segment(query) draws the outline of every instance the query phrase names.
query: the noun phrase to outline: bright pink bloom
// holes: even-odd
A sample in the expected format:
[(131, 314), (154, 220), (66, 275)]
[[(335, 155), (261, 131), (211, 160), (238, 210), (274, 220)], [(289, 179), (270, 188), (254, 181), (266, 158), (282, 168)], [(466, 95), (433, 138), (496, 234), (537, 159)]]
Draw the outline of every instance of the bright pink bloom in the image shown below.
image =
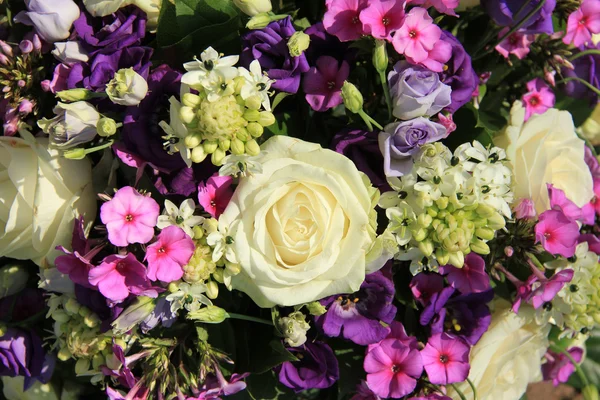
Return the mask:
[(130, 293), (137, 294), (144, 293), (145, 296), (154, 297), (158, 295), (155, 290), (150, 290), (150, 283), (146, 276), (146, 269), (144, 265), (138, 261), (132, 253), (128, 253), (126, 256), (118, 255), (110, 255), (105, 258), (99, 266), (92, 268), (89, 272), (89, 283), (97, 287), (101, 294), (112, 302), (119, 302), (127, 298)]
[(377, 344), (369, 346), (364, 362), (364, 368), (367, 373), (367, 386), (377, 395), (384, 398), (400, 398), (412, 392), (416, 388), (417, 379), (421, 376), (423, 369), (423, 365), (421, 356), (418, 350), (410, 347), (397, 339), (385, 339)]
[(457, 129), (456, 123), (454, 123), (452, 114), (448, 114), (447, 116), (442, 113), (438, 113), (438, 122), (446, 128), (447, 134), (448, 135), (453, 132)]
[[(568, 357), (564, 354), (560, 353), (556, 353), (550, 350), (549, 349), (545, 356), (547, 362), (542, 365), (543, 380), (552, 380), (554, 386), (557, 386), (562, 383), (566, 383), (571, 375), (575, 372), (575, 367)], [(583, 355), (583, 349), (576, 347), (572, 347), (568, 349), (568, 352), (576, 363), (581, 362)]]
[(452, 55), (452, 45), (444, 40), (438, 40), (435, 44), (433, 48), (428, 54), (427, 58), (421, 62), (417, 62), (412, 58), (405, 54), (407, 61), (413, 64), (421, 65), (434, 72), (443, 72), (445, 65), (450, 59)]
[(316, 67), (312, 67), (304, 74), (303, 85), (303, 89), (306, 94), (305, 98), (314, 111), (323, 112), (337, 106), (343, 102), (341, 91), (344, 82), (349, 76), (350, 67), (346, 61), (337, 62), (338, 60), (330, 56), (321, 56), (316, 62)]
[(541, 243), (545, 250), (554, 255), (559, 254), (567, 258), (574, 255), (579, 235), (579, 225), (575, 222), (571, 220), (560, 210), (547, 210), (539, 216), (539, 221), (535, 227), (536, 241)]
[(469, 362), (469, 356), (470, 348), (463, 340), (458, 337), (454, 338), (445, 333), (440, 334), (436, 334), (430, 337), (426, 346), (421, 352), (424, 367), (431, 383), (444, 385), (464, 381), (468, 376), (470, 367)]
[(566, 284), (572, 280), (574, 273), (573, 269), (565, 269), (555, 274), (550, 278), (540, 282), (540, 286), (535, 289), (532, 293), (531, 299), (531, 303), (536, 310), (545, 304), (552, 301), (556, 295)]
[(116, 246), (126, 246), (133, 243), (147, 243), (154, 237), (154, 230), (160, 210), (158, 203), (152, 198), (142, 195), (132, 187), (128, 186), (118, 190), (112, 199), (102, 205), (100, 214), (101, 220), (106, 226), (108, 233), (108, 238), (111, 243)]
[(600, 33), (600, 1), (596, 0), (584, 0), (581, 4), (580, 8), (569, 15), (567, 25), (566, 33), (563, 39), (564, 44), (572, 44), (577, 47), (591, 41), (592, 37), (592, 34)]
[(459, 0), (412, 0), (408, 2), (412, 5), (422, 5), (422, 7), (427, 8), (433, 6), (438, 12), (449, 15), (453, 16), (457, 16), (454, 10), (457, 8), (460, 2)]
[(579, 243), (586, 242), (588, 243), (588, 249), (598, 255), (600, 255), (600, 238), (593, 234), (581, 234), (578, 240)]
[(323, 24), (327, 32), (332, 35), (337, 36), (342, 41), (350, 41), (359, 39), (364, 33), (363, 25), (360, 19), (360, 13), (367, 5), (367, 0), (333, 0), (326, 2), (327, 7), (327, 11), (324, 16), (323, 20)]
[[(518, 59), (522, 59), (530, 52), (530, 46), (535, 40), (535, 34), (526, 34), (518, 31), (511, 34), (494, 48), (504, 57), (508, 59), (510, 54), (515, 55)], [(509, 26), (500, 31), (498, 37), (500, 38), (509, 31)]]
[(439, 41), (441, 34), (441, 29), (437, 26), (424, 8), (415, 7), (407, 14), (401, 27), (393, 36), (392, 43), (397, 52), (406, 56), (416, 63), (420, 63), (424, 61), (429, 57), (429, 53), (434, 49), (435, 44)]
[(596, 214), (600, 216), (600, 178), (594, 178), (593, 182), (594, 198), (592, 199), (590, 204), (592, 204)]
[(229, 203), (233, 194), (231, 187), (233, 180), (231, 176), (220, 176), (217, 173), (208, 179), (206, 183), (201, 183), (198, 187), (198, 196), (199, 204), (213, 217), (218, 219)]
[(484, 292), (490, 289), (490, 278), (485, 269), (485, 262), (483, 258), (475, 253), (472, 252), (465, 257), (465, 262), (463, 268), (457, 268), (451, 265), (447, 265), (440, 267), (440, 273), (446, 276), (451, 286), (458, 290), (463, 294), (477, 293)]
[(548, 85), (540, 78), (537, 78), (528, 82), (527, 85), (528, 92), (522, 96), (522, 100), (526, 109), (525, 120), (526, 121), (534, 114), (544, 114), (548, 109), (553, 107), (555, 103), (555, 95)]
[(534, 204), (532, 199), (528, 198), (525, 198), (520, 200), (518, 204), (515, 208), (515, 214), (516, 218), (521, 219), (528, 219), (535, 218), (537, 215)]
[(148, 278), (153, 281), (159, 280), (163, 282), (168, 283), (179, 279), (184, 275), (183, 267), (187, 264), (194, 252), (195, 248), (193, 240), (179, 227), (172, 225), (162, 230), (158, 237), (158, 241), (147, 247), (146, 257), (148, 264)]
[(528, 302), (531, 298), (533, 291), (533, 284), (538, 281), (537, 276), (532, 274), (526, 282), (513, 282), (516, 286), (517, 290), (517, 294), (515, 299), (513, 303), (512, 310), (516, 315), (520, 308), (521, 302)]
[(595, 216), (594, 215), (594, 207), (587, 203), (584, 207), (580, 208), (574, 203), (566, 197), (563, 190), (556, 188), (551, 184), (547, 184), (550, 203), (550, 209), (561, 210), (570, 220), (576, 221), (576, 220), (588, 225), (594, 225)]
[(405, 1), (399, 0), (371, 0), (367, 8), (361, 11), (360, 15), (360, 19), (363, 24), (365, 33), (379, 39), (391, 40), (391, 33), (397, 30), (401, 27), (404, 17)]

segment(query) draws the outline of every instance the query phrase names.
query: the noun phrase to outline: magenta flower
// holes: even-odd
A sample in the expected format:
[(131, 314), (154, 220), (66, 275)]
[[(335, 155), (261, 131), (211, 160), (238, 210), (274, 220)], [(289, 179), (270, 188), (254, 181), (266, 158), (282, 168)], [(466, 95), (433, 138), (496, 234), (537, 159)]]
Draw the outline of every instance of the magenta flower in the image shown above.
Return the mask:
[(469, 357), (470, 347), (461, 339), (452, 337), (445, 333), (440, 334), (436, 334), (430, 337), (426, 346), (421, 352), (424, 367), (431, 383), (444, 385), (464, 381), (468, 376), (470, 368), (469, 361)]
[(148, 264), (148, 270), (147, 275), (150, 280), (154, 281), (158, 280), (167, 283), (180, 279), (184, 273), (183, 268), (188, 262), (194, 252), (195, 248), (193, 240), (179, 227), (172, 225), (162, 230), (158, 236), (158, 240), (147, 248), (146, 257)]
[(444, 71), (444, 68), (452, 56), (452, 45), (448, 42), (441, 39), (436, 42), (431, 51), (429, 51), (428, 56), (425, 60), (418, 62), (409, 56), (405, 54), (407, 61), (413, 64), (418, 64), (423, 66), (432, 71), (440, 73)]
[(328, 33), (337, 37), (343, 42), (348, 41), (357, 40), (364, 34), (363, 25), (360, 19), (360, 13), (367, 5), (367, 0), (335, 0), (326, 2), (327, 10), (323, 18), (323, 25)]
[(63, 274), (68, 275), (70, 280), (76, 284), (87, 287), (91, 287), (88, 280), (88, 273), (92, 266), (91, 261), (104, 246), (100, 245), (92, 248), (93, 243), (86, 238), (84, 230), (84, 222), (82, 216), (74, 221), (74, 225), (71, 244), (72, 253), (62, 246), (57, 246), (56, 249), (61, 251), (66, 254), (57, 257), (55, 261), (56, 268)]
[(539, 77), (528, 82), (527, 85), (528, 92), (522, 96), (522, 100), (526, 109), (525, 120), (526, 121), (534, 114), (544, 114), (548, 109), (553, 107), (555, 103), (555, 95), (548, 85)]
[(382, 39), (391, 40), (391, 33), (399, 29), (403, 23), (404, 13), (405, 1), (399, 0), (371, 0), (367, 8), (361, 11), (360, 18), (364, 28), (364, 32), (378, 39)]
[(407, 14), (401, 27), (393, 36), (392, 43), (397, 52), (408, 57), (416, 63), (420, 63), (426, 60), (441, 36), (441, 29), (437, 26), (424, 8), (415, 7)]
[[(557, 386), (562, 383), (566, 383), (574, 371), (575, 373), (575, 367), (568, 357), (564, 354), (560, 353), (556, 353), (550, 350), (548, 350), (545, 356), (547, 362), (542, 365), (543, 380), (552, 380), (554, 386)], [(572, 347), (567, 350), (568, 352), (577, 363), (581, 362), (583, 355), (583, 349), (576, 347)]]
[(342, 103), (341, 89), (345, 80), (348, 78), (350, 69), (349, 64), (345, 61), (340, 62), (331, 56), (321, 56), (316, 62), (316, 67), (312, 67), (309, 71), (304, 74), (303, 88), (306, 95), (306, 99), (310, 106), (316, 111), (323, 112), (337, 106)]
[(423, 369), (423, 364), (420, 353), (417, 349), (409, 347), (408, 345), (397, 339), (385, 339), (375, 345), (370, 345), (364, 360), (364, 368), (367, 373), (367, 386), (377, 395), (384, 398), (400, 398), (412, 392), (416, 388), (417, 379), (421, 376)]
[(440, 113), (436, 116), (438, 117), (438, 122), (446, 128), (447, 134), (448, 135), (453, 132), (457, 129), (457, 125), (456, 124), (453, 120), (453, 116), (452, 114), (448, 114), (447, 116), (442, 113)]
[(588, 225), (594, 225), (594, 221), (595, 219), (593, 206), (588, 204), (581, 208), (567, 198), (563, 190), (556, 188), (551, 184), (547, 184), (550, 204), (550, 209), (559, 210), (563, 212), (565, 216), (574, 221), (580, 221)]
[(231, 187), (233, 180), (231, 176), (220, 176), (217, 173), (208, 179), (206, 183), (201, 183), (198, 187), (198, 200), (200, 205), (213, 217), (218, 219), (229, 203), (233, 194)]
[(572, 280), (574, 273), (573, 269), (566, 269), (554, 274), (550, 279), (541, 280), (538, 287), (532, 292), (531, 299), (531, 303), (536, 310), (546, 303), (551, 302), (558, 293), (566, 284)]
[[(504, 57), (508, 59), (510, 54), (515, 55), (518, 59), (522, 59), (530, 52), (530, 45), (535, 41), (535, 34), (528, 34), (518, 31), (511, 34), (494, 48)], [(501, 37), (509, 31), (509, 27), (506, 27), (499, 32), (498, 37)]]
[(457, 268), (451, 265), (446, 265), (439, 268), (441, 274), (446, 276), (450, 285), (459, 291), (463, 294), (478, 293), (484, 292), (490, 289), (490, 278), (486, 272), (484, 259), (475, 253), (470, 253), (465, 258), (465, 262), (463, 268)]
[(592, 37), (592, 34), (600, 33), (600, 1), (594, 0), (584, 0), (579, 8), (569, 15), (567, 23), (566, 33), (563, 39), (564, 44), (572, 44), (577, 47), (591, 41)]
[(154, 230), (160, 210), (158, 203), (150, 197), (142, 195), (132, 187), (128, 186), (118, 190), (112, 199), (101, 206), (100, 216), (102, 221), (106, 226), (108, 233), (108, 239), (113, 245), (122, 247), (134, 243), (146, 243), (150, 241), (154, 235)]
[(536, 242), (540, 242), (545, 250), (554, 255), (559, 254), (567, 258), (574, 255), (579, 235), (579, 227), (577, 223), (571, 220), (560, 210), (547, 210), (539, 216), (539, 220), (535, 227)]
[(423, 8), (428, 8), (433, 6), (438, 12), (449, 15), (454, 16), (458, 16), (453, 9), (457, 8), (460, 2), (459, 0), (413, 0), (409, 2), (412, 5), (422, 5)]
[(119, 255), (110, 255), (105, 258), (99, 266), (92, 268), (89, 272), (89, 283), (97, 287), (101, 294), (112, 302), (119, 302), (127, 298), (130, 293), (137, 294), (145, 293), (143, 294), (150, 297), (158, 297), (156, 291), (149, 290), (151, 285), (146, 276), (146, 269), (144, 265), (137, 260), (133, 254), (129, 253), (125, 256)]

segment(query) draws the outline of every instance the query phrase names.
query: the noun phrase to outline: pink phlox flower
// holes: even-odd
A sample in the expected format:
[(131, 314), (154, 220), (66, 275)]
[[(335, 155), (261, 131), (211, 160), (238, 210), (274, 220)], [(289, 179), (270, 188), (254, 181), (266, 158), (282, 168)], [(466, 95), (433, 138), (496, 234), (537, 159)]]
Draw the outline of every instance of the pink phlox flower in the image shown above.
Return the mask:
[(344, 82), (349, 76), (350, 68), (349, 64), (345, 61), (340, 62), (336, 59), (330, 56), (320, 56), (316, 62), (316, 66), (312, 67), (304, 74), (303, 81), (303, 89), (306, 94), (305, 98), (314, 111), (323, 112), (339, 105), (343, 102), (341, 94), (341, 90)]
[(365, 34), (363, 24), (360, 19), (360, 13), (368, 4), (368, 0), (333, 0), (326, 2), (327, 10), (323, 18), (323, 23), (324, 27), (328, 33), (337, 37), (343, 42), (356, 40)]
[(532, 274), (526, 282), (513, 282), (516, 286), (517, 291), (515, 299), (513, 303), (512, 310), (517, 315), (519, 310), (522, 302), (529, 302), (533, 293), (533, 285), (538, 281), (538, 277)]
[[(495, 47), (495, 50), (499, 52), (504, 57), (508, 59), (510, 54), (515, 55), (519, 59), (523, 59), (530, 51), (530, 46), (535, 40), (535, 35), (531, 34), (526, 34), (518, 31), (511, 34)], [(498, 36), (499, 38), (506, 34), (509, 30), (508, 26), (499, 32)]]
[(593, 186), (594, 196), (590, 203), (590, 204), (593, 208), (595, 211), (596, 215), (600, 216), (600, 178), (594, 178), (593, 181)]
[(531, 219), (537, 216), (534, 203), (532, 199), (528, 198), (522, 198), (514, 209), (516, 218), (521, 219)]
[(184, 275), (183, 267), (187, 264), (194, 252), (195, 248), (193, 240), (179, 227), (172, 225), (163, 229), (158, 236), (156, 242), (147, 247), (146, 258), (148, 262), (147, 276), (150, 280), (154, 281), (158, 280), (167, 283), (180, 279)]
[[(554, 386), (558, 386), (562, 383), (566, 383), (571, 375), (576, 371), (575, 367), (569, 358), (564, 354), (548, 350), (545, 356), (546, 360), (546, 363), (542, 365), (543, 380), (552, 380)], [(583, 357), (583, 349), (576, 347), (572, 347), (567, 350), (575, 362), (580, 363)]]
[(364, 28), (364, 32), (378, 39), (382, 39), (391, 40), (391, 33), (397, 30), (401, 27), (405, 14), (404, 10), (406, 3), (402, 0), (371, 0), (366, 8), (361, 11), (360, 18)]
[(538, 280), (532, 285), (533, 290), (530, 297), (530, 301), (535, 309), (538, 309), (546, 303), (552, 301), (557, 294), (566, 284), (572, 280), (574, 273), (573, 269), (565, 269), (553, 275), (551, 278), (543, 280)]
[(112, 199), (101, 206), (100, 216), (102, 221), (106, 226), (108, 233), (108, 239), (113, 245), (123, 247), (133, 243), (148, 243), (154, 236), (154, 231), (160, 210), (158, 203), (152, 198), (142, 195), (132, 187), (128, 186), (118, 190)]
[(528, 92), (522, 96), (522, 100), (526, 109), (525, 116), (525, 122), (534, 114), (542, 114), (555, 105), (555, 97), (554, 93), (546, 83), (541, 78), (537, 78), (528, 82), (527, 85)]
[(451, 265), (447, 265), (440, 267), (440, 273), (446, 276), (450, 285), (459, 291), (463, 294), (478, 293), (485, 292), (491, 288), (490, 278), (486, 271), (484, 258), (475, 253), (470, 253), (465, 258), (465, 262), (463, 268), (457, 268)]
[(381, 398), (374, 393), (373, 392), (368, 386), (366, 382), (367, 381), (361, 380), (360, 384), (358, 385), (357, 386), (356, 393), (352, 396), (350, 400), (381, 400)]
[(540, 242), (545, 250), (554, 255), (558, 254), (567, 258), (574, 255), (579, 235), (579, 225), (570, 219), (560, 210), (552, 210), (544, 211), (539, 217), (539, 220), (535, 227), (536, 242)]
[(445, 67), (447, 68), (445, 64), (449, 61), (452, 55), (452, 45), (444, 40), (438, 40), (433, 47), (431, 51), (430, 50), (426, 59), (420, 62), (416, 62), (413, 58), (405, 54), (405, 58), (406, 58), (408, 62), (426, 67), (428, 69), (435, 72), (443, 72)]
[(445, 385), (464, 381), (468, 376), (470, 368), (469, 361), (469, 357), (470, 347), (461, 339), (457, 337), (453, 337), (445, 333), (432, 335), (421, 353), (423, 361), (423, 365), (431, 383)]
[(578, 240), (579, 243), (586, 242), (588, 243), (588, 249), (598, 255), (600, 255), (600, 238), (593, 234), (581, 234)]
[(447, 116), (442, 113), (438, 113), (438, 122), (446, 128), (447, 134), (448, 135), (453, 132), (457, 129), (457, 127), (456, 123), (454, 123), (452, 114), (448, 114)]
[(420, 5), (424, 8), (434, 7), (440, 13), (458, 17), (458, 16), (455, 12), (455, 10), (458, 6), (460, 2), (459, 0), (411, 0), (408, 2), (412, 5)]
[(407, 14), (401, 27), (393, 36), (392, 43), (397, 52), (404, 55), (415, 63), (420, 63), (428, 59), (429, 53), (433, 50), (435, 45), (439, 40), (441, 36), (441, 29), (437, 26), (424, 8), (419, 7), (415, 7)]
[(218, 219), (229, 203), (233, 195), (233, 191), (231, 187), (234, 179), (230, 176), (220, 176), (216, 174), (208, 179), (206, 183), (201, 183), (198, 187), (198, 200), (200, 205), (213, 217)]
[(592, 37), (592, 34), (600, 33), (600, 1), (596, 0), (584, 0), (579, 8), (570, 14), (567, 21), (566, 33), (563, 39), (564, 44), (572, 44), (577, 47), (591, 41)]
[(574, 221), (579, 221), (590, 225), (594, 225), (594, 212), (592, 207), (587, 204), (583, 208), (579, 208), (577, 205), (567, 198), (563, 190), (555, 187), (551, 184), (547, 184), (549, 198), (550, 204), (550, 208), (556, 210), (560, 210), (570, 219)]
[(89, 270), (89, 283), (97, 288), (103, 296), (113, 302), (119, 302), (127, 298), (130, 293), (135, 294), (143, 294), (149, 297), (158, 297), (157, 291), (152, 289), (149, 281), (146, 275), (146, 269), (144, 265), (138, 261), (131, 252), (126, 255), (109, 255), (96, 267)]

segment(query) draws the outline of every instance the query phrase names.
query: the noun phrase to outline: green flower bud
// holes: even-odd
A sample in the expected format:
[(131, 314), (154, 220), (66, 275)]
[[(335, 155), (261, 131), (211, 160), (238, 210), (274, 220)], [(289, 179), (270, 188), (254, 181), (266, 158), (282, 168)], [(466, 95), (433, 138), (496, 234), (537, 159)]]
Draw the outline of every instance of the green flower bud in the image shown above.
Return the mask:
[(66, 102), (86, 101), (95, 98), (106, 97), (106, 93), (99, 93), (93, 92), (87, 89), (79, 88), (75, 89), (64, 90), (56, 93), (56, 97), (58, 97), (61, 101)]
[(236, 155), (240, 155), (245, 153), (245, 148), (244, 143), (240, 140), (236, 138), (235, 138), (231, 141), (231, 145), (230, 148), (232, 153)]
[(446, 197), (440, 197), (439, 199), (435, 201), (435, 203), (440, 210), (443, 210), (447, 208), (449, 203), (449, 199)]
[(322, 315), (326, 313), (327, 309), (318, 301), (313, 301), (315, 302), (308, 303), (307, 302), (306, 307), (311, 315), (316, 316)]
[(419, 229), (413, 232), (413, 237), (415, 241), (420, 242), (426, 238), (427, 236), (427, 232), (425, 229), (419, 228)]
[(481, 217), (486, 218), (493, 216), (496, 212), (491, 206), (484, 204), (479, 204), (476, 210), (477, 214)]
[(193, 108), (197, 107), (201, 102), (202, 101), (200, 97), (200, 96), (197, 95), (192, 93), (184, 93), (182, 97), (182, 104), (185, 106)]
[(81, 310), (81, 305), (73, 298), (69, 298), (65, 304), (64, 305), (64, 309), (68, 312), (74, 315), (78, 315), (80, 308)]
[(258, 123), (264, 127), (270, 126), (274, 124), (276, 121), (275, 117), (273, 113), (268, 111), (262, 111), (259, 116)]
[(231, 140), (227, 139), (223, 139), (225, 140), (221, 140), (218, 145), (221, 150), (225, 151), (229, 150), (231, 144)]
[(471, 242), (470, 244), (470, 248), (472, 251), (481, 255), (486, 255), (490, 253), (490, 249), (488, 245), (484, 242), (478, 238), (474, 238)]
[(257, 142), (253, 139), (248, 141), (245, 144), (245, 151), (248, 155), (253, 156), (257, 156), (260, 152), (260, 147)]
[(237, 139), (241, 140), (243, 142), (247, 141), (251, 139), (251, 135), (249, 133), (246, 128), (241, 128), (237, 131), (236, 135)]
[(251, 122), (255, 122), (259, 120), (260, 116), (260, 112), (257, 110), (246, 110), (243, 115), (243, 118), (248, 121)]
[(434, 246), (432, 242), (429, 240), (424, 240), (419, 242), (418, 247), (421, 252), (427, 257), (431, 256), (432, 255), (434, 250)]
[(373, 65), (378, 72), (383, 73), (387, 72), (388, 64), (389, 60), (388, 59), (387, 49), (385, 40), (375, 40), (375, 47), (373, 51), (373, 57), (372, 59)]
[(98, 134), (103, 137), (110, 137), (116, 133), (119, 126), (113, 118), (104, 117), (99, 119), (96, 125), (96, 130)]
[(202, 142), (202, 138), (200, 134), (196, 132), (194, 133), (188, 134), (184, 139), (184, 143), (187, 148), (192, 149), (193, 149), (199, 146)]
[(477, 228), (475, 231), (476, 236), (484, 240), (491, 240), (493, 239), (495, 235), (495, 231), (493, 229), (487, 228)]
[(214, 281), (211, 280), (206, 283), (206, 289), (207, 287), (206, 294), (210, 299), (216, 299), (218, 296), (219, 291), (218, 284)]
[(442, 265), (448, 264), (450, 259), (450, 254), (446, 250), (439, 248), (438, 248), (435, 253), (436, 254), (436, 258), (439, 264)]
[(460, 251), (456, 252), (449, 253), (449, 263), (454, 266), (458, 268), (462, 268), (464, 265), (464, 254)]
[(213, 165), (218, 166), (222, 165), (224, 159), (226, 155), (225, 151), (219, 148), (218, 148), (212, 153), (211, 157), (211, 161)]
[(138, 296), (130, 306), (126, 308), (112, 324), (113, 330), (117, 335), (122, 334), (134, 328), (138, 324), (151, 314), (155, 307), (155, 300), (145, 296)]
[(0, 298), (10, 296), (19, 292), (24, 288), (25, 288), (29, 275), (25, 266), (17, 263), (6, 265), (0, 269)]
[(193, 122), (196, 117), (196, 113), (192, 107), (184, 106), (182, 106), (179, 111), (179, 116), (182, 122), (186, 124), (189, 124)]
[(62, 361), (66, 361), (70, 359), (72, 356), (71, 352), (65, 347), (64, 347), (60, 349), (57, 354), (57, 358)]
[(223, 275), (223, 269), (219, 268), (212, 273), (213, 280), (214, 278), (217, 282), (222, 283), (224, 282)]
[(294, 33), (289, 39), (287, 44), (289, 52), (292, 57), (297, 57), (303, 54), (304, 51), (309, 48), (310, 42), (310, 36), (303, 32), (299, 31)]
[(100, 354), (96, 354), (92, 359), (92, 366), (94, 371), (99, 371), (101, 366), (107, 364), (107, 357), (104, 356)]
[(506, 220), (505, 219), (502, 215), (497, 212), (495, 212), (492, 216), (488, 217), (487, 218), (487, 225), (490, 229), (497, 230), (504, 228), (506, 224)]
[(55, 310), (55, 311), (51, 313), (51, 317), (56, 321), (58, 322), (65, 323), (69, 321), (70, 319), (69, 315), (65, 312), (61, 310)]
[(285, 14), (281, 15), (274, 15), (271, 13), (261, 13), (256, 15), (255, 15), (250, 19), (246, 25), (247, 29), (262, 29), (266, 27), (269, 23), (288, 17)]
[(246, 128), (248, 132), (253, 137), (259, 137), (263, 134), (264, 130), (263, 126), (259, 123), (254, 122), (250, 122)]
[(262, 102), (260, 97), (256, 96), (251, 96), (246, 99), (244, 103), (245, 107), (246, 107), (251, 110), (259, 110), (262, 106)]
[(206, 159), (207, 155), (207, 154), (203, 146), (200, 146), (193, 148), (191, 152), (191, 159), (193, 163), (200, 163)]
[(74, 149), (68, 150), (64, 152), (63, 151), (63, 156), (68, 159), (80, 160), (86, 157), (86, 153), (85, 149), (80, 148), (76, 148)]
[(205, 152), (208, 154), (212, 154), (218, 148), (218, 144), (216, 142), (212, 141), (204, 141), (202, 144), (203, 147)]
[(427, 228), (432, 224), (433, 220), (433, 219), (430, 215), (426, 214), (420, 214), (417, 218), (417, 222), (419, 226), (423, 228)]
[(198, 310), (188, 312), (187, 318), (192, 320), (199, 321), (205, 323), (218, 324), (222, 322), (229, 317), (228, 313), (223, 309), (219, 307), (215, 306), (207, 306)]
[(106, 86), (106, 93), (113, 103), (126, 106), (136, 106), (144, 99), (148, 91), (148, 85), (145, 79), (131, 68), (124, 69), (121, 69), (115, 73), (114, 77)]
[(193, 232), (193, 238), (194, 240), (198, 240), (204, 237), (204, 230), (198, 225), (197, 225), (192, 228)]
[(363, 109), (364, 100), (362, 95), (355, 85), (347, 81), (345, 81), (342, 87), (342, 96), (346, 109), (353, 113), (357, 113)]
[(75, 365), (75, 369), (76, 375), (82, 375), (88, 372), (90, 364), (89, 360), (85, 358), (82, 358), (77, 361)]

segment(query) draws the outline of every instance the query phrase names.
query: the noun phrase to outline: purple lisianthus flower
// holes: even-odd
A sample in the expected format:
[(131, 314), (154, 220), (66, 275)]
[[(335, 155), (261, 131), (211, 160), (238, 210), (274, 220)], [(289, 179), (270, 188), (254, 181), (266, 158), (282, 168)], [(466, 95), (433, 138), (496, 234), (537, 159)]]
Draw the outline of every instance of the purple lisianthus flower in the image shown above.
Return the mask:
[(318, 22), (305, 30), (304, 33), (310, 36), (310, 43), (309, 47), (305, 52), (307, 60), (310, 66), (314, 66), (316, 64), (316, 60), (322, 55), (327, 55), (336, 59), (339, 61), (344, 60), (349, 62), (355, 57), (355, 51), (349, 49), (349, 44), (341, 42), (337, 37), (327, 33), (322, 22)]
[[(576, 58), (572, 62), (575, 69), (563, 68), (562, 72), (565, 78), (579, 78), (586, 81), (596, 88), (600, 89), (600, 55), (596, 54), (589, 54)], [(583, 99), (588, 99), (590, 103), (595, 105), (599, 99), (598, 95), (582, 83), (578, 81), (572, 80), (564, 84), (563, 89), (568, 96)], [(587, 46), (582, 46), (577, 50), (573, 50), (574, 55), (586, 50), (600, 50), (600, 43), (597, 45), (591, 44)]]
[(395, 317), (397, 309), (392, 303), (395, 291), (392, 280), (384, 275), (380, 270), (366, 276), (358, 292), (350, 295), (335, 295), (321, 300), (321, 304), (327, 307), (327, 312), (321, 316), (315, 317), (315, 322), (327, 336), (334, 337), (341, 336), (360, 345), (365, 345), (378, 342), (389, 334), (389, 328), (381, 325), (380, 321), (390, 324)]
[(438, 74), (418, 65), (412, 65), (405, 61), (401, 61), (396, 63), (392, 71), (388, 74), (388, 78), (391, 94), (393, 98), (393, 115), (398, 118), (403, 120), (407, 120), (423, 116), (433, 116), (451, 104), (451, 87), (442, 83)]
[[(575, 372), (575, 367), (569, 358), (564, 354), (548, 350), (545, 356), (547, 362), (542, 365), (543, 380), (552, 381), (554, 386), (557, 386), (562, 383), (566, 383), (571, 375)], [(583, 355), (583, 349), (576, 347), (572, 347), (567, 350), (568, 352), (577, 363), (581, 362)]]
[[(501, 26), (511, 26), (521, 20), (538, 6), (541, 0), (535, 0), (531, 1), (525, 0), (482, 0), (481, 3), (484, 9), (497, 24)], [(540, 33), (553, 34), (552, 13), (556, 5), (556, 0), (546, 0), (541, 9), (534, 14), (521, 25), (522, 31), (526, 33)]]
[(41, 377), (43, 370), (46, 354), (42, 346), (41, 339), (33, 332), (15, 328), (7, 328), (3, 336), (0, 337), (0, 376), (7, 376), (9, 377), (22, 376), (26, 378), (32, 378)]
[(360, 130), (345, 130), (335, 135), (333, 139), (331, 147), (337, 152), (344, 155), (354, 162), (357, 168), (368, 176), (372, 184), (382, 192), (391, 190), (385, 178), (383, 167), (383, 157), (379, 149), (378, 138), (378, 133)]
[(292, 93), (296, 93), (300, 87), (301, 75), (309, 69), (309, 65), (304, 54), (294, 57), (290, 55), (289, 49), (287, 44), (288, 40), (296, 31), (292, 23), (291, 16), (286, 18), (272, 22), (265, 28), (257, 30), (252, 30), (242, 36), (242, 42), (243, 48), (240, 58), (241, 64), (247, 68), (253, 60), (258, 60), (263, 70), (267, 72), (269, 78), (274, 79), (273, 88), (285, 92)]
[(485, 269), (485, 262), (482, 257), (474, 253), (470, 253), (465, 258), (465, 262), (463, 268), (457, 268), (451, 265), (443, 266), (439, 268), (441, 274), (446, 275), (450, 285), (459, 291), (464, 294), (484, 292), (490, 289), (490, 279)]
[(299, 361), (287, 361), (280, 365), (276, 370), (281, 383), (297, 392), (309, 389), (324, 389), (333, 385), (339, 378), (339, 368), (337, 359), (332, 349), (326, 344), (322, 342), (308, 342), (300, 347), (288, 349), (298, 356)]
[(437, 141), (447, 136), (447, 130), (443, 125), (433, 122), (423, 117), (419, 117), (408, 121), (392, 123), (386, 126), (384, 131), (379, 134), (379, 146), (384, 158), (383, 166), (385, 175), (389, 177), (399, 177), (410, 173), (413, 164), (412, 155), (418, 152), (421, 146), (425, 144)]
[(459, 40), (450, 33), (446, 31), (442, 31), (441, 39), (449, 43), (452, 48), (452, 54), (450, 59), (445, 65), (444, 71), (440, 73), (441, 81), (445, 84), (451, 87), (451, 104), (444, 109), (451, 113), (455, 113), (458, 109), (471, 100), (473, 92), (477, 89), (479, 81), (479, 77), (472, 67), (471, 58), (465, 50)]

